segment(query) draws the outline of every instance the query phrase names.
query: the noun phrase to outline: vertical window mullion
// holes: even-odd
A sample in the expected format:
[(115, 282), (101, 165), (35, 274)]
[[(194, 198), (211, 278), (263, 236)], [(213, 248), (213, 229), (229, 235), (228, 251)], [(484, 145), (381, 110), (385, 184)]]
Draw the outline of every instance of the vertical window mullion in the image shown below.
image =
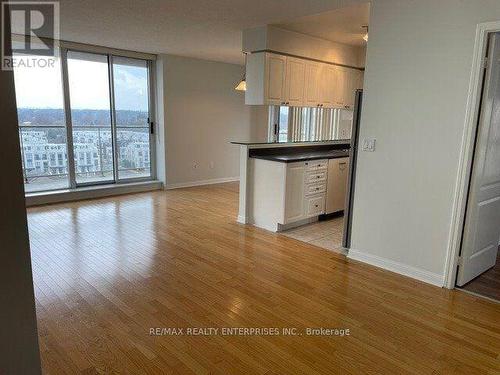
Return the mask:
[[(147, 61), (148, 71), (148, 94), (149, 126), (150, 154), (149, 158), (150, 164), (150, 175), (152, 179), (157, 179), (156, 166), (156, 148), (157, 126), (155, 114), (156, 109), (154, 99), (155, 98), (154, 93), (155, 86), (154, 82), (154, 78), (153, 62), (150, 60)], [(152, 127), (153, 127), (154, 132), (150, 132)]]
[(62, 76), (64, 108), (66, 128), (66, 142), (67, 164), (67, 168), (69, 179), (70, 188), (76, 188), (76, 178), (74, 154), (73, 133), (73, 129), (71, 109), (69, 87), (67, 57), (67, 49), (62, 47), (60, 48), (61, 59), (61, 70)]
[(114, 183), (118, 182), (119, 176), (118, 172), (119, 158), (119, 152), (117, 142), (116, 117), (115, 99), (114, 90), (113, 62), (113, 55), (108, 54), (108, 73), (109, 91), (110, 107), (111, 129), (112, 150), (113, 156), (113, 171)]

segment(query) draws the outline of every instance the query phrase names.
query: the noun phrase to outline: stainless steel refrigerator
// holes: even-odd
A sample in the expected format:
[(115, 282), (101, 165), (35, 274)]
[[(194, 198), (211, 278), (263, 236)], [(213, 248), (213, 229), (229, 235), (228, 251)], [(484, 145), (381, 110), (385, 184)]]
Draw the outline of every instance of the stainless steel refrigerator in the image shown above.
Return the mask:
[(344, 230), (342, 246), (345, 248), (349, 249), (351, 245), (352, 208), (353, 206), (354, 194), (356, 178), (356, 166), (359, 143), (359, 130), (363, 97), (363, 90), (356, 90), (351, 139), (348, 172), (347, 190), (345, 196), (344, 225)]

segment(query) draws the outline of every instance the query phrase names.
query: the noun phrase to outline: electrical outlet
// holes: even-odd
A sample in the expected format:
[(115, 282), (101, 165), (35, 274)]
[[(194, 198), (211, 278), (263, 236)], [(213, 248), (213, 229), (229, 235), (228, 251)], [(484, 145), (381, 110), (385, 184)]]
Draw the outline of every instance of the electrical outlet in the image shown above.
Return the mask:
[(362, 151), (369, 152), (374, 152), (376, 148), (376, 139), (372, 138), (366, 138), (368, 139), (363, 139), (362, 146)]

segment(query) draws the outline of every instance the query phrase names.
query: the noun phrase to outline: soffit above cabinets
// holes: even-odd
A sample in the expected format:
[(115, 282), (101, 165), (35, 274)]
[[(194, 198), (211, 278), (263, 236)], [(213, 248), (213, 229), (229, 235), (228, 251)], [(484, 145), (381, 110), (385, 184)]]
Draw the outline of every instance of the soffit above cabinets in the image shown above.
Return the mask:
[(273, 26), (292, 31), (327, 40), (333, 42), (345, 44), (353, 46), (365, 46), (366, 42), (363, 38), (366, 33), (366, 29), (362, 27), (369, 24), (370, 3), (359, 4), (318, 14), (301, 17), (294, 20), (272, 24)]

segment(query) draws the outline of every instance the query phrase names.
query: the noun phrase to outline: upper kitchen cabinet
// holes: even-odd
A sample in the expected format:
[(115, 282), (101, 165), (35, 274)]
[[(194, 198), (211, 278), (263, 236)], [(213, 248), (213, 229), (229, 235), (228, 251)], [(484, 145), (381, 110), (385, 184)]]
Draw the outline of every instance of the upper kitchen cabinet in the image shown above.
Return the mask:
[(363, 88), (363, 72), (353, 69), (343, 67), (339, 67), (343, 89), (341, 91), (341, 106), (344, 108), (354, 108), (355, 90)]
[(305, 80), (306, 66), (306, 61), (302, 59), (287, 57), (286, 60), (286, 66), (285, 85), (286, 89), (285, 96), (285, 105), (295, 106), (299, 106), (303, 105), (304, 99), (304, 95), (306, 79)]
[(265, 96), (269, 104), (282, 104), (285, 100), (285, 94), (287, 90), (286, 83), (287, 70), (286, 57), (284, 56), (272, 54), (266, 54), (265, 59), (265, 85), (264, 90), (267, 94)]
[[(317, 106), (321, 106), (322, 101), (322, 97), (324, 96), (323, 90), (323, 86), (322, 77), (326, 72), (323, 72), (323, 68), (322, 64), (314, 62), (308, 61), (306, 65), (305, 85), (304, 98), (304, 105), (311, 107)], [(331, 87), (330, 85), (327, 86)]]
[(324, 63), (272, 53), (260, 52), (249, 54), (247, 59), (246, 74), (247, 89), (245, 95), (245, 103), (252, 105), (281, 105), (311, 107), (340, 108), (352, 108), (354, 104), (355, 90), (362, 87), (362, 71), (353, 68), (343, 67), (332, 64)]
[(284, 104), (286, 87), (285, 85), (286, 67), (286, 56), (268, 53), (253, 53), (248, 55), (246, 66), (246, 81), (245, 104), (254, 105), (260, 105), (264, 104), (275, 105), (279, 105)]
[(321, 74), (319, 78), (319, 92), (320, 94), (318, 102), (319, 102), (321, 106), (328, 108), (333, 108), (338, 106), (342, 104), (340, 99), (338, 99), (341, 93), (341, 90), (339, 86), (339, 76), (337, 67), (332, 65), (321, 64)]

